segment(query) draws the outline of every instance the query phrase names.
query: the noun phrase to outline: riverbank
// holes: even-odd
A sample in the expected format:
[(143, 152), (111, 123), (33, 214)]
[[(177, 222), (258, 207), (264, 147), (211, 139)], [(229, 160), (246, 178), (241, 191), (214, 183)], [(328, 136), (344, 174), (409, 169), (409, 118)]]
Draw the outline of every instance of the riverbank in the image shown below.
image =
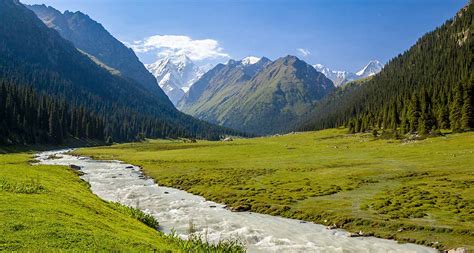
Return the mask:
[(212, 244), (218, 244), (222, 241), (227, 242), (239, 242), (250, 252), (339, 252), (343, 251), (358, 252), (369, 252), (434, 253), (434, 249), (413, 244), (400, 244), (392, 240), (385, 240), (372, 237), (359, 237), (355, 238), (345, 231), (339, 229), (329, 230), (324, 226), (308, 222), (249, 212), (232, 212), (223, 205), (206, 200), (202, 197), (176, 189), (157, 185), (154, 181), (143, 175), (140, 167), (118, 161), (104, 161), (64, 154), (65, 151), (41, 152), (37, 159), (43, 164), (58, 165), (68, 165), (80, 170), (81, 178), (90, 184), (92, 192), (104, 200), (116, 202), (142, 210), (152, 216), (160, 222), (160, 230), (166, 233), (173, 233), (182, 238), (202, 238)]
[(421, 244), (441, 249), (464, 247), (470, 250), (474, 249), (474, 213), (474, 170), (473, 152), (474, 148), (474, 133), (453, 134), (419, 141), (375, 140), (370, 134), (345, 135), (346, 130), (333, 129), (324, 131), (253, 139), (238, 139), (231, 142), (211, 142), (185, 143), (177, 141), (154, 140), (142, 143), (134, 143), (78, 150), (75, 153), (102, 159), (117, 159), (142, 166), (145, 173), (155, 179), (159, 184), (182, 189), (239, 210), (246, 210), (315, 222), (321, 224), (343, 228), (353, 232), (360, 231), (380, 237)]
[[(31, 165), (35, 156), (31, 153), (11, 153), (9, 154), (0, 154), (0, 217), (0, 251), (26, 251), (33, 252), (56, 251), (130, 251), (187, 252), (190, 247), (195, 248), (207, 247), (205, 243), (197, 241), (186, 241), (172, 236), (168, 236), (149, 227), (135, 218), (125, 209), (121, 208), (115, 204), (103, 201), (91, 192), (87, 183), (80, 179), (77, 173), (65, 166)], [(225, 252), (217, 248), (216, 252)]]

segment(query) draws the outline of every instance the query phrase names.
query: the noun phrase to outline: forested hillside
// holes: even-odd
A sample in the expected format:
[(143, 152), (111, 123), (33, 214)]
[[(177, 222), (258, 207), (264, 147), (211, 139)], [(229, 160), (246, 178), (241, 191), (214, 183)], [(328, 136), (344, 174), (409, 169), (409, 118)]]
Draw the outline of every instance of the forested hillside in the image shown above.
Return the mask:
[(352, 132), (362, 132), (372, 129), (391, 129), (401, 133), (417, 133), (422, 135), (436, 132), (441, 129), (450, 129), (454, 131), (470, 130), (474, 127), (473, 93), (474, 77), (474, 43), (473, 39), (474, 25), (474, 6), (472, 2), (460, 11), (456, 16), (437, 29), (425, 35), (409, 50), (391, 60), (384, 68), (381, 73), (368, 80), (350, 84), (338, 89), (315, 106), (300, 129), (305, 130), (311, 130), (334, 127), (344, 125), (349, 127)]
[[(129, 141), (145, 137), (161, 138), (168, 137), (193, 137), (215, 139), (224, 134), (236, 134), (235, 132), (200, 121), (177, 111), (162, 92), (151, 92), (135, 81), (111, 74), (108, 70), (98, 65), (87, 56), (76, 49), (73, 44), (60, 37), (56, 31), (48, 28), (37, 18), (35, 14), (17, 1), (11, 0), (0, 1), (0, 83), (30, 87), (41, 96), (45, 94), (58, 103), (65, 100), (69, 108), (83, 108), (100, 118), (104, 126), (102, 132), (95, 135), (116, 141)], [(32, 111), (25, 115), (16, 115), (16, 125), (26, 127), (19, 129), (2, 126), (7, 131), (16, 137), (5, 136), (6, 144), (21, 140), (29, 143), (34, 139), (27, 136), (20, 137), (16, 135), (26, 132), (30, 126), (20, 120), (27, 118), (25, 122), (33, 122)], [(63, 140), (50, 135), (48, 139), (58, 143)], [(33, 138), (38, 141), (43, 139), (42, 134)], [(87, 122), (82, 125), (92, 125), (92, 122)]]
[(0, 123), (0, 144), (23, 143), (61, 143), (66, 137), (85, 138), (105, 141), (105, 124), (103, 119), (94, 113), (87, 110), (83, 107), (72, 107), (63, 99), (57, 99), (50, 96), (37, 94), (31, 87), (14, 85), (5, 82), (0, 84), (0, 117), (2, 120)]

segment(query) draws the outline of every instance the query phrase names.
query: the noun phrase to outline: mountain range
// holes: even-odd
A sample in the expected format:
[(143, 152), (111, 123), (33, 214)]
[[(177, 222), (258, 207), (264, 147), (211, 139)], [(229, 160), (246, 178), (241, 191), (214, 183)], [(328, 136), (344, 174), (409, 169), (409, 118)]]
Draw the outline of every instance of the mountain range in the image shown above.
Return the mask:
[(158, 84), (174, 105), (178, 102), (195, 82), (204, 74), (204, 71), (185, 55), (179, 55), (171, 57), (166, 57), (157, 61), (154, 63), (146, 65), (146, 67), (154, 76)]
[(178, 103), (178, 108), (184, 112), (201, 119), (235, 129), (256, 134), (270, 134), (288, 131), (298, 122), (298, 118), (313, 106), (315, 102), (322, 98), (334, 89), (334, 83), (310, 65), (294, 56), (286, 56), (273, 61), (266, 58), (249, 57), (239, 61), (231, 60), (226, 64), (220, 64), (205, 74), (191, 87), (189, 91)]
[(348, 82), (372, 76), (378, 73), (383, 69), (383, 65), (377, 60), (372, 60), (363, 68), (359, 71), (355, 73), (347, 71), (336, 71), (324, 66), (325, 65), (319, 64), (313, 65), (314, 68), (325, 75), (327, 78), (331, 79), (336, 87), (342, 86), (344, 84)]
[(160, 89), (156, 89), (156, 84), (155, 79), (146, 69), (132, 50), (115, 38), (99, 23), (90, 18), (88, 15), (78, 11), (74, 12), (66, 11), (62, 13), (54, 8), (46, 5), (32, 5), (27, 7), (33, 11), (48, 27), (56, 30), (65, 39), (73, 43), (75, 47), (88, 55), (93, 60), (100, 65), (104, 66), (115, 73), (134, 80), (141, 84), (150, 91), (161, 93)]
[[(440, 129), (467, 130), (474, 128), (473, 103), (474, 77), (472, 48), (473, 6), (472, 2), (442, 26), (420, 38), (412, 48), (383, 65), (373, 60), (358, 72), (334, 71), (319, 64), (312, 66), (294, 56), (285, 56), (273, 61), (267, 58), (251, 56), (238, 61), (231, 60), (226, 64), (219, 64), (205, 72), (184, 55), (162, 59), (145, 67), (132, 50), (115, 38), (100, 24), (81, 12), (60, 12), (44, 5), (23, 6), (18, 0), (5, 0), (0, 2), (0, 82), (4, 91), (15, 95), (1, 96), (0, 105), (9, 119), (0, 125), (0, 130), (7, 133), (6, 143), (13, 140), (33, 142), (48, 136), (57, 141), (65, 137), (112, 139), (120, 141), (131, 141), (145, 138), (190, 137), (217, 139), (226, 134), (245, 135), (241, 132), (259, 135), (283, 133), (295, 130), (313, 130), (331, 127), (346, 126), (354, 132), (363, 132), (369, 129), (389, 129), (406, 133), (433, 133)], [(38, 101), (15, 102), (14, 97), (20, 94), (42, 99)], [(26, 114), (17, 116), (6, 111), (17, 112), (21, 108)], [(80, 122), (81, 127), (71, 128), (72, 122)], [(26, 129), (42, 129), (33, 134)], [(100, 131), (96, 135), (90, 131)]]
[[(104, 126), (95, 130), (103, 132), (103, 136), (118, 141), (129, 141), (147, 137), (195, 137), (216, 139), (223, 134), (236, 132), (206, 123), (179, 112), (173, 105), (161, 89), (157, 86), (154, 78), (137, 59), (134, 53), (114, 38), (100, 25), (83, 14), (65, 12), (65, 16), (71, 17), (68, 28), (78, 28), (71, 40), (62, 37), (63, 32), (58, 31), (66, 27), (58, 25), (50, 28), (32, 11), (16, 0), (5, 0), (0, 2), (0, 82), (5, 82), (9, 85), (29, 87), (39, 94), (46, 94), (65, 111), (70, 108), (95, 115), (94, 120), (100, 120), (104, 124), (97, 124), (83, 119), (83, 129), (93, 125)], [(30, 112), (25, 115), (17, 115), (14, 124), (26, 129), (25, 124), (16, 124), (15, 122), (32, 122), (36, 127), (45, 129), (50, 135), (67, 132), (67, 121), (53, 120), (64, 117), (62, 111), (51, 111), (49, 123), (33, 122), (27, 118), (39, 112)], [(135, 63), (139, 71), (144, 74), (145, 79), (141, 80), (140, 75), (128, 74), (126, 66), (118, 63)], [(43, 108), (55, 108), (48, 105), (41, 104), (31, 110)], [(18, 129), (11, 135), (30, 134)], [(78, 48), (81, 44), (77, 42), (82, 40), (87, 47)], [(12, 127), (7, 127), (8, 131), (14, 131)], [(121, 74), (117, 73), (111, 69), (118, 70)], [(90, 26), (83, 24), (92, 22)], [(120, 55), (122, 51), (127, 55)], [(95, 41), (99, 43), (88, 43)]]

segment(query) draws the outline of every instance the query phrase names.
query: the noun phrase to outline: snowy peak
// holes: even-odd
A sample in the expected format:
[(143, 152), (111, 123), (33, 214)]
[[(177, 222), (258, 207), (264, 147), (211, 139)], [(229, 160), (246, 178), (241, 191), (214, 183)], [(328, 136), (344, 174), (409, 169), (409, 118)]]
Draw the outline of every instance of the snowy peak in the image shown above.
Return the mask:
[(382, 70), (383, 66), (380, 62), (376, 60), (372, 60), (362, 69), (356, 73), (345, 71), (336, 71), (329, 68), (321, 64), (317, 64), (313, 65), (314, 68), (325, 75), (327, 78), (331, 79), (336, 87), (340, 86), (348, 82), (363, 78), (369, 77), (374, 75), (378, 73)]
[(243, 58), (241, 61), (242, 64), (245, 65), (252, 65), (260, 61), (261, 58), (253, 56), (250, 56)]
[(361, 70), (356, 73), (360, 78), (364, 78), (367, 77), (372, 76), (378, 73), (382, 70), (383, 66), (378, 60), (372, 60)]
[(155, 77), (158, 84), (168, 96), (175, 105), (189, 89), (205, 72), (193, 62), (190, 58), (185, 55), (178, 55), (176, 56), (167, 57), (159, 60), (154, 63), (146, 65), (146, 67)]
[(321, 64), (317, 64), (312, 66), (318, 71), (322, 73), (328, 78), (333, 81), (334, 84), (337, 88), (345, 83), (352, 81), (358, 78), (354, 73), (346, 71), (338, 71), (332, 70), (325, 66)]

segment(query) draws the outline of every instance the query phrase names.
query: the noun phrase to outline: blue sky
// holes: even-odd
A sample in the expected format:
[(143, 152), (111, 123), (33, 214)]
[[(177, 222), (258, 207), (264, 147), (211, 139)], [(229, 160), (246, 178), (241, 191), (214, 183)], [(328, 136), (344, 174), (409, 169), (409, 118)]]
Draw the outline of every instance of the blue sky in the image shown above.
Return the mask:
[(355, 71), (361, 68), (371, 59), (377, 59), (384, 63), (396, 55), (408, 49), (420, 36), (442, 24), (466, 4), (468, 0), (295, 0), (228, 0), (96, 0), (22, 0), (23, 4), (44, 3), (60, 10), (82, 11), (100, 23), (119, 40), (130, 43), (144, 63), (152, 63), (156, 58), (179, 52), (191, 53), (194, 60), (203, 62), (213, 59), (224, 61), (228, 58), (239, 59), (249, 55), (264, 56), (274, 59), (289, 54), (298, 56), (311, 64), (320, 63), (333, 69)]

